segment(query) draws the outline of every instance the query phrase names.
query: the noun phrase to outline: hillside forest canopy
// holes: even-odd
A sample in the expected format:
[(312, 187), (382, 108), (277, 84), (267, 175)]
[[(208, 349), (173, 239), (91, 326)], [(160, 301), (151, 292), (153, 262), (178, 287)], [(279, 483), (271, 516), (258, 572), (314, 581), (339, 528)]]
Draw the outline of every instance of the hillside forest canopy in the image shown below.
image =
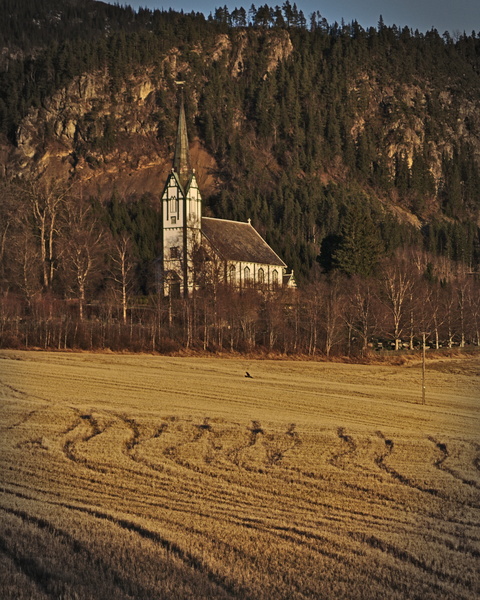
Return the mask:
[[(38, 169), (28, 175), (9, 163), (3, 170), (0, 212), (1, 345), (52, 347), (130, 347), (163, 351), (187, 346), (214, 349), (249, 350), (260, 347), (283, 352), (364, 352), (370, 343), (414, 346), (423, 331), (434, 345), (479, 343), (478, 305), (480, 246), (480, 34), (423, 33), (382, 23), (365, 31), (357, 22), (328, 24), (319, 12), (306, 16), (293, 4), (215, 10), (212, 15), (131, 8), (82, 0), (43, 0), (36, 2), (5, 0), (0, 32), (0, 142), (3, 157), (15, 152), (22, 123), (32, 112), (46, 110), (53, 95), (85, 73), (108, 73), (111, 97), (141, 73), (149, 72), (157, 83), (155, 119), (158, 143), (167, 157), (174, 145), (177, 110), (175, 79), (186, 78), (186, 108), (189, 132), (214, 159), (217, 187), (204, 200), (207, 215), (251, 222), (294, 271), (300, 288), (293, 299), (246, 290), (238, 299), (218, 281), (208, 281), (192, 298), (181, 300), (158, 298), (155, 282), (155, 262), (159, 254), (161, 231), (159, 193), (124, 197), (113, 188), (107, 198), (84, 195), (74, 173), (65, 181), (48, 180)], [(73, 161), (85, 159), (93, 173), (113, 156), (120, 128), (114, 109), (106, 116), (81, 125), (83, 134), (73, 141)], [(47, 121), (39, 132), (45, 153), (56, 140)], [(165, 57), (176, 52), (178, 70), (169, 69)], [(219, 40), (228, 40), (228, 51), (217, 53)], [(243, 57), (232, 71), (232, 55)]]

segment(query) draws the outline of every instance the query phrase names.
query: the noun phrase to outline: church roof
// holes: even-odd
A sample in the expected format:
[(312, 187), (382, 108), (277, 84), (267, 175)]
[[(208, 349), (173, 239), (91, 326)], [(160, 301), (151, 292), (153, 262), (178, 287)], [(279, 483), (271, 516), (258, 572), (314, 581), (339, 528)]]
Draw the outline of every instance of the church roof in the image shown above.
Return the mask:
[(286, 265), (270, 247), (250, 223), (204, 217), (202, 217), (202, 232), (213, 247), (224, 260), (247, 262), (264, 264), (268, 264), (280, 267), (285, 267)]

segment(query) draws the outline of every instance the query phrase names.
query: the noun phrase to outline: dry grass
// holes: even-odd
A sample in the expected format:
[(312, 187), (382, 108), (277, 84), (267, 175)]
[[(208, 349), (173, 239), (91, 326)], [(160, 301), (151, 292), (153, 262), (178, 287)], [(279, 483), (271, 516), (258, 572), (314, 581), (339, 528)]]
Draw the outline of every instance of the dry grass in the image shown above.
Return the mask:
[[(257, 599), (350, 598), (466, 599), (479, 596), (480, 523), (479, 358), (439, 360), (428, 365), (427, 406), (421, 406), (420, 365), (392, 366), (196, 358), (178, 358), (1, 351), (0, 356), (0, 474), (0, 586), (3, 598), (136, 598), (234, 598)], [(254, 379), (243, 378), (247, 369)]]

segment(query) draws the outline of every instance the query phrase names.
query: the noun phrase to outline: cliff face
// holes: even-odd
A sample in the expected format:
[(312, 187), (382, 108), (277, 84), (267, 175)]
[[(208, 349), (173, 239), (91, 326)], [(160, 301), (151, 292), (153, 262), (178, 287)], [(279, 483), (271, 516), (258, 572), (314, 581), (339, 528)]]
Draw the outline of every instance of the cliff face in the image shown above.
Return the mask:
[[(175, 125), (175, 89), (172, 85), (171, 74), (178, 74), (188, 80), (191, 69), (189, 62), (176, 47), (162, 58), (157, 68), (139, 68), (112, 89), (112, 78), (106, 69), (81, 75), (48, 99), (41, 108), (31, 109), (18, 127), (16, 147), (3, 143), (1, 150), (4, 157), (4, 173), (51, 178), (75, 179), (86, 191), (104, 196), (110, 195), (113, 187), (121, 194), (140, 195), (147, 192), (158, 194), (171, 167), (172, 151), (172, 137), (163, 135), (158, 122), (165, 119), (159, 107), (159, 97), (167, 91), (172, 120), (169, 125), (170, 133)], [(207, 65), (220, 62), (233, 79), (243, 72), (247, 60), (245, 56), (253, 37), (254, 44), (263, 44), (261, 50), (265, 60), (265, 76), (291, 55), (293, 48), (288, 32), (276, 32), (266, 36), (239, 32), (236, 36), (218, 35), (207, 51), (199, 45), (193, 51)], [(215, 191), (218, 185), (215, 160), (197, 137), (191, 141), (191, 156), (201, 187), (207, 195)], [(190, 102), (197, 107), (196, 89)]]
[[(456, 98), (453, 91), (445, 90), (438, 93), (430, 84), (429, 80), (414, 84), (387, 82), (381, 83), (375, 73), (364, 74), (355, 80), (349, 90), (352, 97), (357, 99), (358, 111), (355, 116), (351, 134), (356, 139), (364, 131), (366, 123), (377, 122), (384, 149), (390, 159), (399, 154), (403, 154), (411, 168), (415, 152), (426, 152), (430, 161), (430, 167), (437, 181), (440, 177), (442, 156), (452, 156), (453, 149), (458, 141), (464, 141), (473, 147), (476, 159), (480, 161), (480, 99)], [(431, 139), (429, 129), (442, 127), (442, 135), (436, 140)], [(429, 104), (434, 98), (436, 105), (436, 118), (429, 112)]]
[[(16, 170), (20, 174), (32, 174), (49, 178), (74, 178), (88, 190), (108, 194), (114, 186), (122, 194), (159, 193), (166, 174), (171, 165), (171, 158), (167, 153), (166, 142), (158, 136), (157, 107), (157, 95), (164, 84), (155, 79), (151, 70), (145, 70), (123, 82), (114, 93), (111, 88), (111, 78), (105, 71), (85, 74), (77, 78), (67, 87), (59, 91), (39, 109), (32, 109), (22, 121), (17, 134), (17, 148), (11, 149), (8, 168)], [(209, 165), (211, 161), (197, 141), (196, 160)]]

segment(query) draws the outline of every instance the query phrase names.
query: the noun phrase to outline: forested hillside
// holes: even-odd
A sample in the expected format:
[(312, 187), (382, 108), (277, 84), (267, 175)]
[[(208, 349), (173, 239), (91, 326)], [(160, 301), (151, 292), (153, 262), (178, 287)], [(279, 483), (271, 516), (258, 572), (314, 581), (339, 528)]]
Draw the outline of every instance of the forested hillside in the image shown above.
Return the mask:
[[(158, 252), (160, 193), (171, 164), (177, 116), (177, 79), (184, 79), (187, 116), (193, 158), (205, 199), (205, 213), (218, 217), (251, 221), (294, 271), (301, 286), (333, 271), (365, 278), (377, 273), (379, 262), (410, 246), (425, 254), (430, 279), (448, 281), (448, 270), (479, 271), (480, 249), (480, 32), (456, 37), (433, 30), (425, 33), (383, 25), (365, 30), (357, 23), (328, 24), (319, 13), (305, 15), (287, 0), (281, 7), (219, 8), (209, 16), (171, 11), (134, 10), (87, 0), (4, 0), (0, 28), (0, 151), (3, 180), (1, 223), (2, 290), (31, 296), (38, 290), (71, 298), (66, 240), (91, 236), (90, 246), (98, 236), (128, 243), (135, 261), (135, 293), (147, 297), (153, 289), (153, 261)], [(106, 290), (110, 265), (98, 258), (95, 281), (88, 280), (91, 298)], [(88, 230), (86, 223), (95, 222), (102, 232)]]

